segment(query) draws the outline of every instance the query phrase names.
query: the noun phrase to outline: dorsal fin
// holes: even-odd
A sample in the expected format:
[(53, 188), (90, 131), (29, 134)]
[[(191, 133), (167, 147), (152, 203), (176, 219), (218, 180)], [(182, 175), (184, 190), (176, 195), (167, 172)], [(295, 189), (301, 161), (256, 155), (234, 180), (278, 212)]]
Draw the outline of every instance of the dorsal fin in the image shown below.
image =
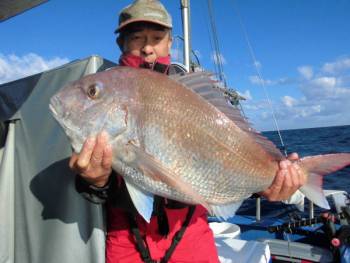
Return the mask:
[(230, 119), (242, 130), (248, 134), (269, 153), (278, 159), (282, 159), (283, 156), (278, 148), (269, 140), (263, 136), (251, 126), (247, 119), (242, 115), (240, 110), (232, 105), (228, 100), (224, 93), (224, 89), (220, 87), (220, 83), (213, 79), (213, 74), (204, 71), (202, 72), (187, 73), (180, 75), (171, 75), (170, 77), (187, 88), (191, 90), (202, 97), (202, 98), (215, 107), (224, 114)]

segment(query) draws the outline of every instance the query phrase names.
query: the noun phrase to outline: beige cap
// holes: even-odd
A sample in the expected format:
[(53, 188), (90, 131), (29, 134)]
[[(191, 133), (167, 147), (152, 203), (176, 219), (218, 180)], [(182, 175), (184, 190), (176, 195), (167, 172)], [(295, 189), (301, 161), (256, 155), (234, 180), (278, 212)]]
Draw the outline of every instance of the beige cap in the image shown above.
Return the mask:
[(168, 28), (172, 28), (172, 19), (170, 15), (162, 4), (157, 0), (136, 0), (130, 5), (124, 8), (121, 12), (119, 16), (119, 25), (115, 32), (119, 32), (122, 28), (131, 23), (144, 21), (145, 22), (149, 22), (158, 24)]

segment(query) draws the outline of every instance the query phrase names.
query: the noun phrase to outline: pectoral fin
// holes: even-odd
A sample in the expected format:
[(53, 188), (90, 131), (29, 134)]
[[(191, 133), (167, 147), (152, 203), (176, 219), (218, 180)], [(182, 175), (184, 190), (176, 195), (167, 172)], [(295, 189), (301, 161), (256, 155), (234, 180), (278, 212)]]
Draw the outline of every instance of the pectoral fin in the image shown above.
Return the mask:
[(160, 181), (182, 193), (188, 197), (193, 200), (193, 203), (200, 204), (206, 208), (211, 211), (210, 207), (203, 197), (198, 194), (191, 186), (191, 185), (185, 182), (177, 175), (172, 171), (166, 167), (158, 160), (141, 149), (133, 144), (130, 143), (128, 146), (135, 155), (135, 160), (134, 164), (130, 164), (135, 168), (142, 172), (144, 175), (149, 177), (156, 181)]
[(149, 193), (146, 192), (130, 183), (127, 178), (125, 178), (125, 182), (128, 192), (129, 193), (135, 207), (139, 214), (149, 223), (153, 210), (153, 205), (154, 199), (153, 194)]
[(211, 214), (215, 216), (224, 220), (226, 220), (231, 217), (235, 215), (236, 212), (239, 208), (242, 205), (243, 201), (239, 201), (239, 202), (227, 204), (225, 205), (211, 205)]

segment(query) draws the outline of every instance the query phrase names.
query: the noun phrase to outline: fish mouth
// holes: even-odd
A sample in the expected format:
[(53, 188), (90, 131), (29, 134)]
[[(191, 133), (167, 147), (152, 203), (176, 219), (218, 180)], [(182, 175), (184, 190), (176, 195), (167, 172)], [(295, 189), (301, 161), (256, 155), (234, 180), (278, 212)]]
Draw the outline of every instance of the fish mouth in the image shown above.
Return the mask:
[(60, 100), (57, 96), (55, 96), (50, 99), (49, 108), (54, 118), (63, 129), (70, 141), (75, 152), (79, 152), (82, 146), (83, 141), (84, 141), (79, 134), (79, 128), (70, 121), (68, 120), (70, 113), (67, 109), (65, 109)]
[(54, 102), (54, 98), (51, 98), (49, 106), (49, 108), (52, 114), (55, 118), (58, 116), (58, 112), (56, 110), (55, 106), (53, 106)]
[(57, 96), (54, 96), (50, 99), (49, 108), (53, 116), (60, 125), (65, 126), (66, 126), (63, 121), (63, 108), (62, 104)]

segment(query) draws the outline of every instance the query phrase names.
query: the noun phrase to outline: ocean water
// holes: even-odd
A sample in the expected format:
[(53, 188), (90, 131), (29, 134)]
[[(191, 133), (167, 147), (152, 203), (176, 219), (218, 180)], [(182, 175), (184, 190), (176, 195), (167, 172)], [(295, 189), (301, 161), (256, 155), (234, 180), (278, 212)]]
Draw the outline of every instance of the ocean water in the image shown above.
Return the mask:
[[(281, 133), (287, 153), (297, 152), (300, 157), (322, 154), (348, 152), (350, 153), (350, 125), (345, 126), (340, 126), (316, 128), (303, 129), (287, 130), (281, 131)], [(324, 178), (324, 189), (333, 189), (350, 191), (350, 167), (347, 167), (342, 170), (326, 176)], [(292, 205), (285, 205), (280, 202), (268, 202), (264, 199), (262, 202), (262, 216), (278, 216), (286, 219), (292, 214), (297, 212), (296, 208)], [(238, 214), (255, 214), (255, 200), (251, 199), (247, 199), (243, 204), (237, 213)], [(281, 149), (281, 144), (277, 132), (265, 132), (262, 134), (271, 140)], [(321, 212), (322, 210), (316, 207), (316, 212)], [(303, 216), (307, 216), (306, 212)], [(305, 210), (307, 211), (307, 206)]]

